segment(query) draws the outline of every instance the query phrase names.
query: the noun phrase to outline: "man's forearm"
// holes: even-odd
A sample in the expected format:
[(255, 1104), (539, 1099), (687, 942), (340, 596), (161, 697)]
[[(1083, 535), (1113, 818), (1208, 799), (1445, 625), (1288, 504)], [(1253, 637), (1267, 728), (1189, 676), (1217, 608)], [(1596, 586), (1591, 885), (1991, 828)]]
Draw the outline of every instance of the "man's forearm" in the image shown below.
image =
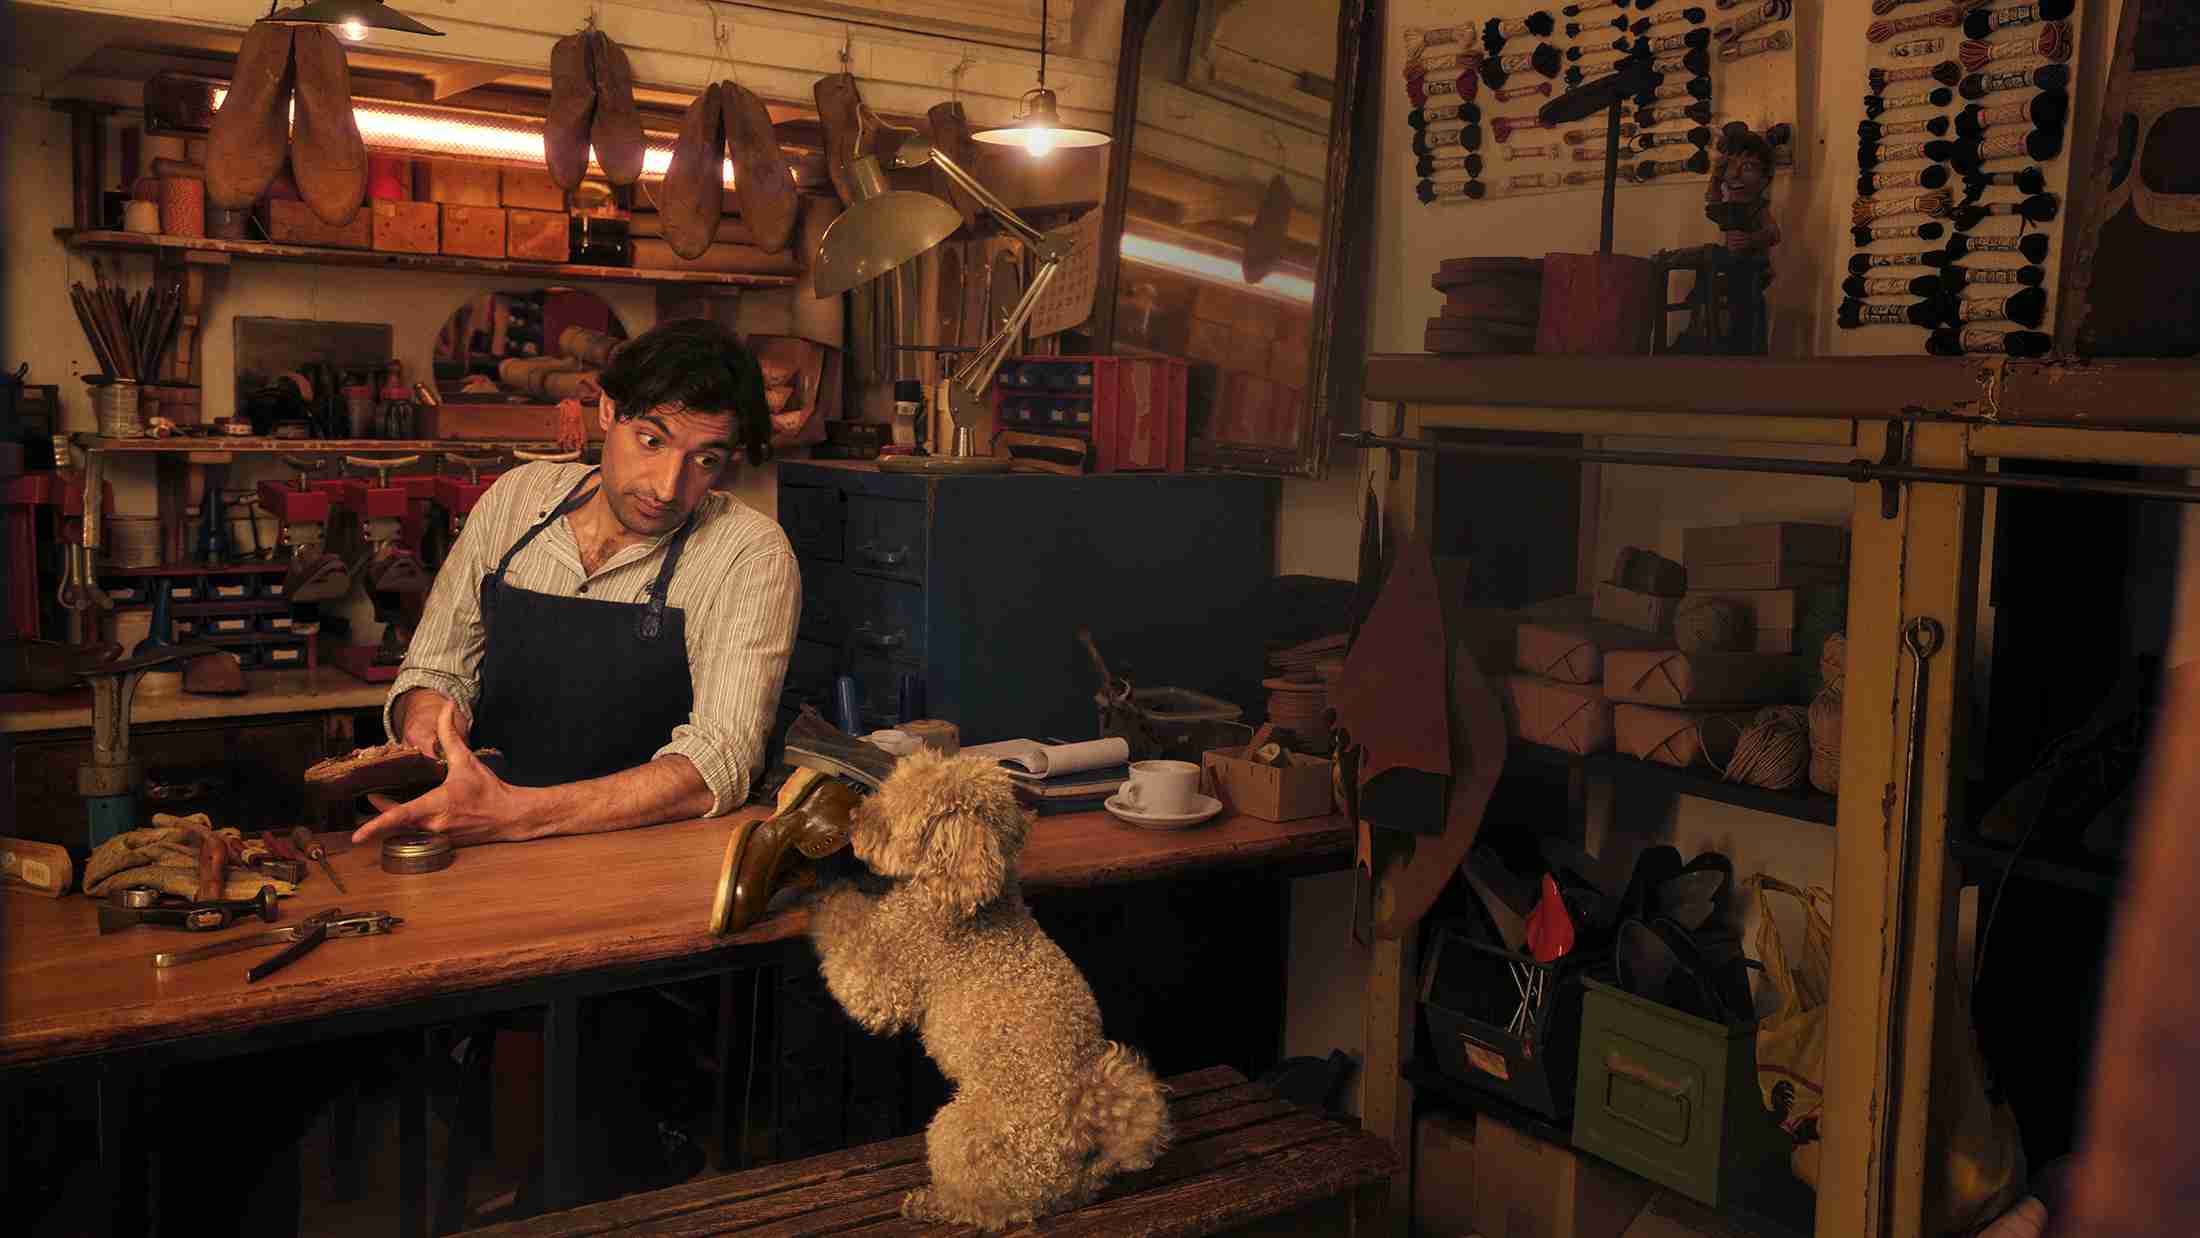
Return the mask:
[(536, 837), (606, 832), (706, 816), (713, 806), (714, 796), (695, 766), (684, 756), (668, 755), (634, 768), (600, 778), (543, 788), (527, 789), (531, 813), (539, 813)]

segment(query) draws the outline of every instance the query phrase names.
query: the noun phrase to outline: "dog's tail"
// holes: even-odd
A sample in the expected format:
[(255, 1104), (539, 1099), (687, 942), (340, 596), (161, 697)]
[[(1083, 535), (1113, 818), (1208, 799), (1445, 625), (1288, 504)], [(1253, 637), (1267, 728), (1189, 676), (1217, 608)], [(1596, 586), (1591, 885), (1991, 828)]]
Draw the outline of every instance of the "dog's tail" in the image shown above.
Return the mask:
[(1092, 1065), (1072, 1119), (1086, 1147), (1095, 1149), (1094, 1171), (1101, 1176), (1150, 1168), (1170, 1140), (1170, 1121), (1164, 1089), (1138, 1050), (1110, 1041)]

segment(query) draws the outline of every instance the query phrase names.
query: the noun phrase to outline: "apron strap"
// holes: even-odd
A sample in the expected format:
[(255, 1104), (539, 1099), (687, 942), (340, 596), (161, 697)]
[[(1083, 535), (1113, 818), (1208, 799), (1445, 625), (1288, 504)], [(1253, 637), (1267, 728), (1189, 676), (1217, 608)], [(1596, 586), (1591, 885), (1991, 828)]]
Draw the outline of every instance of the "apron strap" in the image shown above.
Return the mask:
[(479, 608), (485, 626), (509, 565), (515, 556), (551, 524), (589, 500), (597, 492), (592, 487), (582, 494), (583, 488), (596, 476), (597, 470), (592, 468), (581, 477), (568, 492), (566, 497), (545, 517), (531, 527), (504, 553), (494, 571), (484, 578), (480, 590)]
[(640, 638), (653, 641), (661, 634), (666, 601), (670, 583), (685, 546), (695, 526), (692, 515), (674, 535), (658, 574), (646, 593), (644, 609), (638, 626)]

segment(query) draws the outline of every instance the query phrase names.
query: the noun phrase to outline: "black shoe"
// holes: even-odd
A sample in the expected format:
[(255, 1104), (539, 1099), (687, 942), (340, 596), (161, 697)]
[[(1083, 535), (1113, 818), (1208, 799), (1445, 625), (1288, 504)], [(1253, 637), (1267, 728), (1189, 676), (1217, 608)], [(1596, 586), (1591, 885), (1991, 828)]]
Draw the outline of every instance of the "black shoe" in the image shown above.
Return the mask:
[(875, 792), (894, 768), (897, 758), (874, 745), (848, 735), (828, 722), (811, 707), (805, 706), (796, 721), (790, 725), (785, 740), (784, 760), (789, 764), (847, 778)]

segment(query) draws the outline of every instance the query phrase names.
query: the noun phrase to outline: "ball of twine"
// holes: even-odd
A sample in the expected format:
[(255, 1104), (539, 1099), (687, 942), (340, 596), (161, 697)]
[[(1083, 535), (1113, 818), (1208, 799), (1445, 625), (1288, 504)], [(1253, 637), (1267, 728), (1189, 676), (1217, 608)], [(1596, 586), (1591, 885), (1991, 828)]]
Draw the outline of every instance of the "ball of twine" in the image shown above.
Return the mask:
[(1747, 643), (1752, 623), (1750, 612), (1740, 604), (1729, 599), (1709, 597), (1698, 597), (1684, 600), (1675, 614), (1674, 629), (1676, 644), (1685, 652), (1714, 652), (1742, 650)]
[(1820, 673), (1826, 687), (1838, 693), (1845, 678), (1845, 633), (1835, 632), (1827, 638), (1822, 649), (1820, 661)]
[(1838, 790), (1841, 747), (1843, 696), (1837, 681), (1819, 693), (1808, 709), (1808, 719), (1810, 751), (1809, 780), (1814, 788), (1830, 794)]
[(1760, 711), (1742, 735), (1724, 772), (1727, 781), (1777, 790), (1789, 789), (1804, 777), (1810, 755), (1808, 711), (1800, 706), (1771, 706)]

